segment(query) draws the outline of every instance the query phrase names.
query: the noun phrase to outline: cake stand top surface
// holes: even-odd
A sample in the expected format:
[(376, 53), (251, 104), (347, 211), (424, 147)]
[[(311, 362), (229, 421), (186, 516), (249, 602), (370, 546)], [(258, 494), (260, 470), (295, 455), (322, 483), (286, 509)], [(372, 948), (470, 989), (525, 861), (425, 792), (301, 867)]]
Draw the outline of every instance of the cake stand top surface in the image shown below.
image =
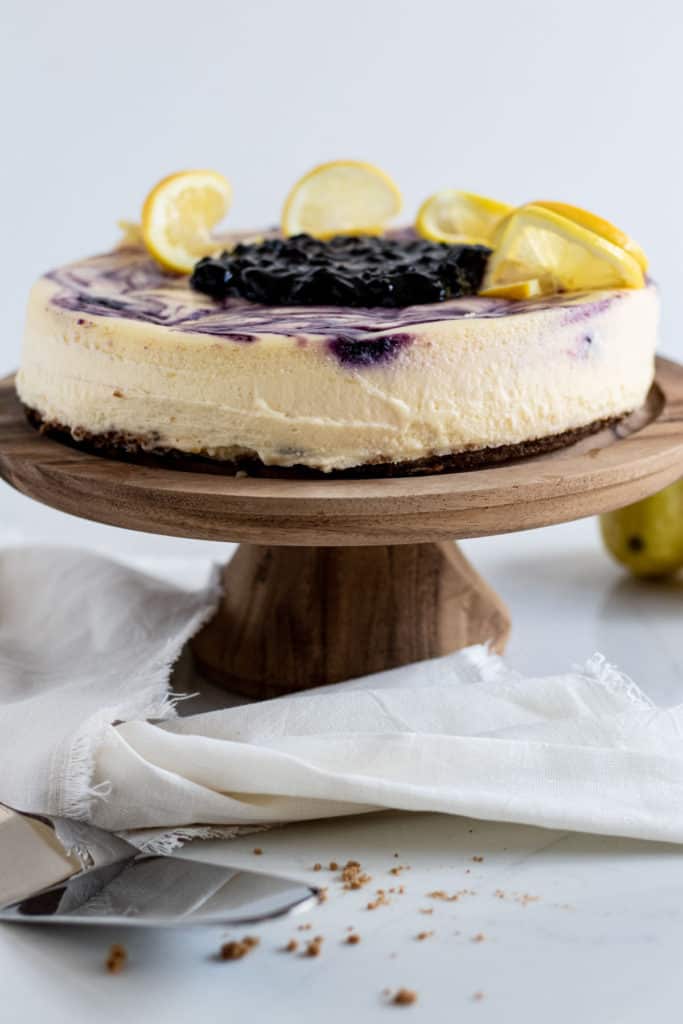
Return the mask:
[(26, 420), (10, 376), (0, 382), (0, 474), (12, 486), (31, 497), (64, 512), (124, 528), (183, 537), (263, 544), (321, 546), (396, 544), (462, 539), (534, 528), (596, 514), (634, 502), (662, 488), (683, 475), (683, 366), (659, 357), (655, 381), (644, 407), (617, 425), (553, 453), (535, 456), (491, 468), (426, 476), (380, 479), (294, 479), (241, 477), (118, 460), (89, 453), (39, 434)]

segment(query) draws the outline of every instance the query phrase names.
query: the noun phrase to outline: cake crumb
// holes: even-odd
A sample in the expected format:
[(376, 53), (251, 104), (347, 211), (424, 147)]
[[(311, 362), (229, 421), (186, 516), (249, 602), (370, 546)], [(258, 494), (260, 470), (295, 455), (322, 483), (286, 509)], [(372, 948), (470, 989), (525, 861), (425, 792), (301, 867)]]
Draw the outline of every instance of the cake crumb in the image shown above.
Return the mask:
[(297, 925), (297, 930), (302, 931), (306, 931), (311, 930), (312, 927), (312, 923), (308, 922), (309, 923), (302, 924), (298, 926)]
[(125, 947), (121, 944), (116, 943), (111, 945), (105, 963), (106, 969), (109, 973), (116, 974), (120, 973), (124, 969), (127, 959), (127, 952)]
[(322, 870), (322, 865), (320, 862), (316, 862), (313, 866), (313, 870), (317, 872)]
[(263, 852), (262, 848), (258, 847), (257, 847), (253, 849), (253, 854), (256, 855), (261, 855), (264, 853)]
[(351, 932), (351, 933), (347, 935), (345, 940), (346, 944), (355, 945), (361, 942), (361, 938), (359, 934), (355, 932)]
[(433, 914), (433, 908), (429, 907), (430, 908), (419, 908), (419, 912), (422, 914), (429, 915)]
[(391, 1000), (392, 1004), (402, 1006), (412, 1005), (416, 1003), (418, 997), (416, 991), (406, 988), (401, 987), (396, 991)]
[(417, 941), (423, 941), (433, 936), (435, 931), (431, 930), (432, 931), (423, 931), (419, 933), (415, 937)]
[(484, 998), (484, 993), (481, 991), (476, 991), (478, 992), (473, 993), (472, 997), (473, 1001), (482, 1001)]
[(322, 947), (322, 944), (324, 940), (322, 936), (317, 936), (308, 942), (302, 955), (309, 957), (316, 957), (320, 955)]
[(362, 870), (360, 862), (353, 860), (349, 860), (341, 871), (341, 879), (344, 890), (357, 890), (368, 884), (373, 879), (370, 875)]
[(124, 395), (123, 393), (120, 389), (116, 388), (117, 389), (114, 389), (112, 393), (113, 397), (121, 398), (125, 396)]
[(479, 943), (485, 941), (485, 936), (482, 932), (475, 934), (472, 938), (472, 942)]
[(377, 894), (375, 899), (371, 901), (366, 905), (366, 909), (370, 910), (374, 910), (381, 906), (389, 905), (390, 902), (386, 895), (385, 891), (382, 889), (378, 889)]
[(339, 870), (339, 866), (337, 862), (335, 861), (330, 861), (329, 866), (329, 870), (331, 871), (335, 871)]
[(259, 944), (260, 940), (256, 937), (252, 936), (246, 936), (241, 940), (233, 940), (225, 943), (220, 947), (219, 959), (227, 961), (237, 960), (242, 958)]
[(445, 890), (436, 890), (425, 894), (428, 898), (450, 902), (457, 902), (462, 896), (471, 895), (475, 895), (475, 891), (468, 889), (463, 889), (449, 895)]
[(395, 876), (400, 875), (403, 871), (411, 869), (409, 865), (399, 865), (393, 867), (389, 869), (389, 873)]
[(476, 863), (481, 863), (485, 860), (483, 856), (472, 856), (472, 861)]
[(328, 887), (323, 887), (318, 890), (317, 898), (319, 903), (323, 903), (327, 901), (328, 897)]
[(515, 897), (516, 902), (517, 902), (523, 906), (526, 906), (530, 903), (539, 901), (539, 897), (524, 893), (525, 894), (520, 894)]
[(299, 944), (295, 938), (291, 938), (288, 942), (282, 949), (283, 953), (284, 952), (292, 953), (297, 951)]

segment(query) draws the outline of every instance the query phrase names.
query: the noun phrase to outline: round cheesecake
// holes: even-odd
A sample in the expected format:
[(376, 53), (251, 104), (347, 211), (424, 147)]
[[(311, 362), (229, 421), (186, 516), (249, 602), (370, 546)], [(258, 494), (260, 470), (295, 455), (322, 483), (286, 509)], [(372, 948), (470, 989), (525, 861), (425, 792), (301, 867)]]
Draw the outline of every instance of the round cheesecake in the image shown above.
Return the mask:
[(166, 274), (141, 248), (125, 247), (48, 273), (31, 292), (17, 390), (33, 421), (84, 444), (112, 450), (200, 456), (225, 463), (227, 468), (284, 467), (318, 471), (411, 472), (465, 467), (559, 446), (626, 414), (643, 404), (653, 379), (659, 303), (656, 287), (563, 294), (521, 302), (473, 296), (398, 308), (262, 305), (236, 296), (217, 301), (192, 289), (188, 278)]

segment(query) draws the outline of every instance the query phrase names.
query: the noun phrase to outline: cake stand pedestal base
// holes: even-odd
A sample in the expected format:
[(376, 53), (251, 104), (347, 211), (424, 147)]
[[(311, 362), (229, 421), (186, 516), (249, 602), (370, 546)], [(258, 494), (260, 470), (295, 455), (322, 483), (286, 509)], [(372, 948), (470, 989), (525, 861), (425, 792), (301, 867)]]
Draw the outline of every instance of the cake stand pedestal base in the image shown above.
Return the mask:
[(502, 651), (511, 626), (505, 605), (473, 568), (453, 542), (355, 547), (288, 547), (241, 545), (223, 572), (224, 594), (217, 614), (193, 641), (193, 652), (200, 671), (213, 682), (250, 698), (262, 699), (337, 682), (444, 654), (474, 643), (490, 642), (494, 650)]

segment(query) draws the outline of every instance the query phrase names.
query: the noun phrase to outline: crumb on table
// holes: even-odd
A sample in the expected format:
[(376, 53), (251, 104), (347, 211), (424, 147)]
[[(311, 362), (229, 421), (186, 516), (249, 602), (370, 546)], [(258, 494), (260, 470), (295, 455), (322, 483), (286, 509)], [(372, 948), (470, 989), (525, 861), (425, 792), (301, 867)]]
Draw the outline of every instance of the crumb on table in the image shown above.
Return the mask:
[(241, 940), (232, 940), (225, 943), (221, 946), (219, 953), (219, 958), (226, 961), (237, 960), (242, 958), (259, 944), (260, 940), (254, 936), (246, 936)]
[(413, 990), (407, 988), (401, 987), (394, 994), (391, 1000), (392, 1005), (405, 1006), (415, 1004), (417, 1001), (417, 993)]
[(360, 862), (353, 860), (349, 860), (341, 870), (341, 879), (344, 890), (357, 890), (368, 884), (372, 879), (370, 875), (362, 870)]
[(110, 973), (114, 974), (119, 973), (124, 969), (127, 959), (127, 952), (125, 948), (122, 944), (116, 943), (111, 945), (105, 962), (106, 970)]

